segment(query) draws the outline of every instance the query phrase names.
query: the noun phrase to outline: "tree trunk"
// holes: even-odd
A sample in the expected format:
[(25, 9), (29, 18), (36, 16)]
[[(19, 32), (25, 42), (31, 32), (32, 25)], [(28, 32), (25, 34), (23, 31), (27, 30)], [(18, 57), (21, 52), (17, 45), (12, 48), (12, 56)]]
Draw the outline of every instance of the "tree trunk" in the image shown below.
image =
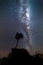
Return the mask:
[(16, 47), (14, 48), (17, 48), (18, 44), (19, 39), (18, 41), (17, 39)]

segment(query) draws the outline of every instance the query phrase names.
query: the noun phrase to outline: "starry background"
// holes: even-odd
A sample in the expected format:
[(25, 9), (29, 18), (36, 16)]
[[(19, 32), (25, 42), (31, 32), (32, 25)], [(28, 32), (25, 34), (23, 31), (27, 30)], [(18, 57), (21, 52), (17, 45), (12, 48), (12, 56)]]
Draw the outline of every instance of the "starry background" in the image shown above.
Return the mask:
[[(19, 15), (18, 11), (19, 12), (20, 3), (18, 2), (21, 0), (0, 0), (0, 57), (6, 56), (11, 50), (12, 47), (15, 47), (16, 43), (15, 35), (17, 31), (19, 32), (23, 32), (24, 36), (24, 39), (19, 41), (19, 43), (18, 47), (20, 48), (24, 48), (28, 47), (27, 49), (29, 49), (28, 43), (27, 44), (26, 38), (27, 38), (25, 34), (24, 27), (21, 27), (25, 24), (21, 23), (21, 21), (19, 19), (18, 13)], [(31, 22), (30, 26), (31, 30), (30, 36), (31, 40), (30, 38), (30, 44), (34, 50), (34, 51), (38, 50), (36, 51), (40, 50), (41, 53), (43, 53), (43, 0), (28, 0), (28, 4), (30, 11), (30, 22)]]

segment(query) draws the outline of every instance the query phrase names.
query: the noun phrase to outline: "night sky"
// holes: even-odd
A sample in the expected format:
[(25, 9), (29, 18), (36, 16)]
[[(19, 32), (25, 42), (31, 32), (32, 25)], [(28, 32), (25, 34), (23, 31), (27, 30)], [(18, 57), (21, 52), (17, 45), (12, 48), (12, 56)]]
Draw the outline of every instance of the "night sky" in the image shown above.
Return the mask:
[[(28, 0), (29, 11), (31, 12), (29, 12), (30, 18), (30, 33), (29, 31), (30, 35), (29, 34), (30, 39), (29, 41), (31, 42), (28, 43), (27, 35), (24, 30), (25, 27), (23, 26), (25, 26), (23, 22), (21, 23), (19, 16), (20, 14), (19, 15), (20, 7), (20, 0), (0, 0), (0, 57), (5, 56), (11, 51), (11, 48), (15, 47), (16, 43), (16, 41), (15, 36), (16, 32), (22, 32), (24, 34), (24, 38), (21, 40), (19, 42), (18, 48), (25, 48), (29, 51), (31, 50), (28, 48), (31, 48), (31, 46), (34, 52), (33, 53), (36, 51), (41, 51), (39, 52), (43, 53), (43, 0)], [(27, 0), (22, 0), (25, 1)]]

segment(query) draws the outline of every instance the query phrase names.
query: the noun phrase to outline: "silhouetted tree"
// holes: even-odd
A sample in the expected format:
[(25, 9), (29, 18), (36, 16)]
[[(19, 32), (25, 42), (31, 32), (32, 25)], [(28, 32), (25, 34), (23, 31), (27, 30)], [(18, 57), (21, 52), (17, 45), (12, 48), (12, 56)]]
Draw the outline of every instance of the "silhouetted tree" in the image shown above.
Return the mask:
[(18, 32), (17, 32), (15, 37), (17, 40), (16, 47), (14, 48), (17, 48), (19, 40), (23, 38), (23, 34)]

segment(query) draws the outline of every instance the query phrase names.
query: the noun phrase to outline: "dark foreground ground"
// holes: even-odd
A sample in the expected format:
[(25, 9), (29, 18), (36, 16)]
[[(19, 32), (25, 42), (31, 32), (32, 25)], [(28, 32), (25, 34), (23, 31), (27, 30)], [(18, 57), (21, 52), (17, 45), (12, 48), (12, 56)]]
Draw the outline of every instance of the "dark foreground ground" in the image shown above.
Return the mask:
[(40, 58), (39, 55), (32, 56), (26, 51), (28, 50), (22, 49), (14, 49), (14, 47), (11, 51), (11, 52), (6, 59), (6, 57), (5, 57), (2, 59), (0, 59), (0, 65), (43, 65), (43, 59)]

